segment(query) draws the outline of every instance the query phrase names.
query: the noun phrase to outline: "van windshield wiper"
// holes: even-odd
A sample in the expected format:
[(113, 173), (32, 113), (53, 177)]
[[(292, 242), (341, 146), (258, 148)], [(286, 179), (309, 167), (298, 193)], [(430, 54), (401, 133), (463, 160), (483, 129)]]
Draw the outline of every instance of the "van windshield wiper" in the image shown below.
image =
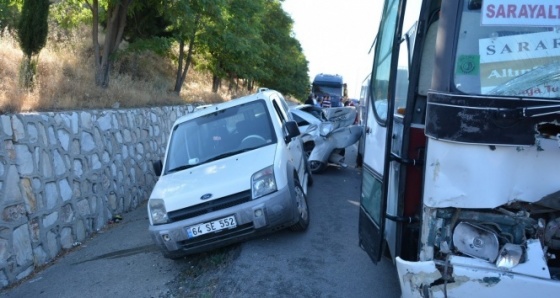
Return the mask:
[(187, 165), (182, 165), (174, 168), (167, 171), (167, 173), (171, 173), (181, 171), (192, 167), (197, 165), (199, 164), (185, 164)]
[(256, 148), (252, 147), (250, 148), (246, 148), (229, 152), (224, 153), (213, 157), (206, 160), (205, 163), (221, 159), (227, 157), (239, 154), (240, 153), (241, 153), (255, 149)]

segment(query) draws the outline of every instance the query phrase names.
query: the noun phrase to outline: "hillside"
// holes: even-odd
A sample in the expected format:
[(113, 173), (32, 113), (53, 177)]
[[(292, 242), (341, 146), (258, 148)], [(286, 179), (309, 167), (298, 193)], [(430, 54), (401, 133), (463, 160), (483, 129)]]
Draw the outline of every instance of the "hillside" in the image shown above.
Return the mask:
[(152, 53), (130, 53), (120, 54), (115, 60), (111, 69), (109, 88), (103, 89), (95, 86), (94, 79), (95, 74), (91, 41), (91, 33), (89, 28), (84, 28), (70, 34), (50, 33), (46, 47), (41, 51), (38, 60), (38, 68), (34, 87), (32, 91), (21, 89), (18, 78), (20, 65), (23, 55), (16, 39), (7, 32), (0, 33), (0, 114), (36, 111), (50, 111), (74, 109), (106, 108), (117, 107), (123, 108), (192, 103), (198, 104), (220, 102), (246, 94), (248, 91), (238, 90), (229, 91), (224, 83), (218, 93), (211, 93), (211, 74), (199, 72), (191, 67), (181, 94), (172, 93), (175, 75), (175, 66), (170, 59), (165, 59)]

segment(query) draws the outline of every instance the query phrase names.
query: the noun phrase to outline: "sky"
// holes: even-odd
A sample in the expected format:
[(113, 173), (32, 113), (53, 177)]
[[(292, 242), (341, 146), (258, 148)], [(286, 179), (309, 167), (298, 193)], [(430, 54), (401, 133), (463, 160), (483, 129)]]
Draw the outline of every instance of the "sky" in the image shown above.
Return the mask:
[(293, 29), (295, 38), (299, 40), (309, 64), (309, 76), (311, 80), (319, 73), (337, 74), (342, 75), (348, 87), (349, 98), (358, 98), (362, 82), (371, 71), (373, 59), (373, 54), (368, 54), (378, 29), (383, 2), (372, 0), (284, 0), (282, 7), (289, 14), (294, 21)]

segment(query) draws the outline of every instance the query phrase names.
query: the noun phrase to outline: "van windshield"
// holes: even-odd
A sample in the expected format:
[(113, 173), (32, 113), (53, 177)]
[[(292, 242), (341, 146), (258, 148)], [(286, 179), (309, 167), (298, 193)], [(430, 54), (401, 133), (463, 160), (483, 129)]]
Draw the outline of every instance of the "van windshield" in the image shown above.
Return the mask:
[(168, 173), (183, 170), (204, 163), (227, 157), (237, 153), (276, 143), (277, 141), (265, 102), (261, 100), (220, 110), (179, 124), (173, 129), (167, 154), (164, 173)]
[(486, 0), (484, 1), (465, 1), (461, 19), (455, 61), (454, 79), (455, 87), (462, 92), (470, 94), (552, 98), (560, 97), (560, 35), (559, 24), (560, 12), (555, 1), (540, 0), (532, 1), (528, 4), (522, 4), (515, 0)]

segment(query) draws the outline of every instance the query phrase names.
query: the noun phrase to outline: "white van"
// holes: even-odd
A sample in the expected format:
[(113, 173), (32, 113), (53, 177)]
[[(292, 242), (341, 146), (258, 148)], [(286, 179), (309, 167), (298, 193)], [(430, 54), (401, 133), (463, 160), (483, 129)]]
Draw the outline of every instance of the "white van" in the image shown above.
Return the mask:
[(210, 250), (266, 233), (288, 228), (297, 231), (305, 230), (309, 223), (309, 213), (306, 196), (308, 187), (312, 182), (297, 124), (290, 116), (287, 103), (279, 92), (265, 89), (255, 94), (211, 106), (183, 116), (174, 123), (169, 139), (164, 160), (155, 162), (154, 169), (159, 178), (148, 201), (149, 231), (156, 244), (167, 258), (179, 258), (186, 255)]

